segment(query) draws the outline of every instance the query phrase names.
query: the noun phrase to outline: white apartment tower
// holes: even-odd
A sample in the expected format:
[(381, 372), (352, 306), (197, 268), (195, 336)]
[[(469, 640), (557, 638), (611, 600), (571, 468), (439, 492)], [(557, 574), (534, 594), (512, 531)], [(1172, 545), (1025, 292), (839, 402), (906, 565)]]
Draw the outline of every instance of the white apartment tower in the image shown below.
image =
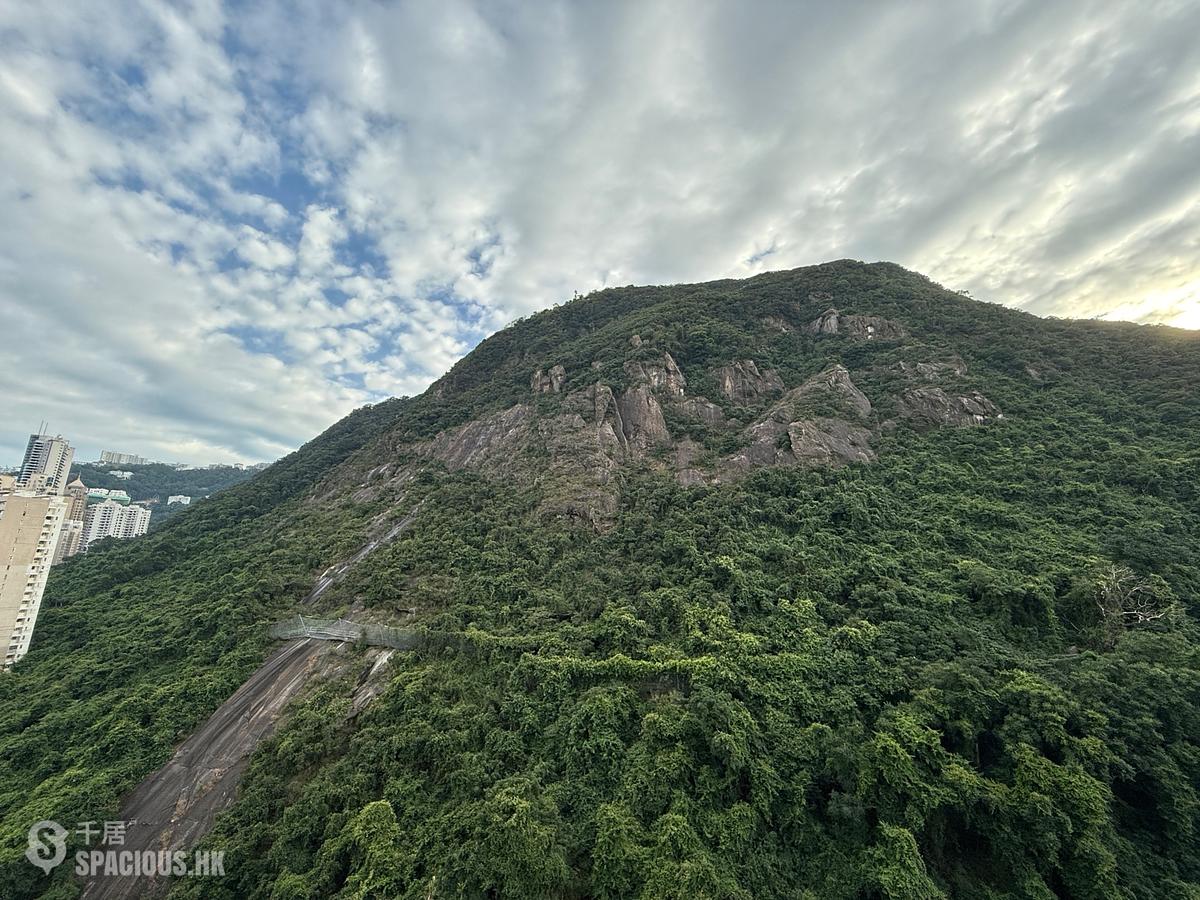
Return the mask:
[(28, 651), (46, 583), (69, 502), (58, 494), (43, 493), (22, 489), (11, 476), (0, 476), (0, 643), (5, 667), (12, 665)]
[(130, 538), (142, 535), (147, 532), (151, 513), (147, 508), (134, 505), (126, 506), (114, 500), (106, 500), (88, 507), (83, 531), (82, 544), (85, 550), (94, 543), (107, 537)]
[(66, 486), (70, 469), (74, 456), (74, 450), (62, 435), (51, 436), (44, 433), (30, 435), (22, 465), (16, 480), (18, 487), (55, 494), (62, 494)]

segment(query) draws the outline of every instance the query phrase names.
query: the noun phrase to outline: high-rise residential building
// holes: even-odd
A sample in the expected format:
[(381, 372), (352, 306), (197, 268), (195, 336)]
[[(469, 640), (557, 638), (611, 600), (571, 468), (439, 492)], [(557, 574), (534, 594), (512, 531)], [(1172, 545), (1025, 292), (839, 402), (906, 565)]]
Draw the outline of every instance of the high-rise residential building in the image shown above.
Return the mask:
[(53, 561), (55, 565), (76, 554), (82, 549), (82, 541), (87, 508), (88, 490), (80, 478), (76, 477), (67, 487), (65, 491), (68, 506)]
[(144, 465), (148, 463), (148, 459), (134, 454), (106, 450), (101, 452), (100, 459), (100, 464), (129, 465)]
[(65, 493), (69, 504), (67, 518), (82, 522), (85, 518), (88, 496), (88, 489), (78, 476), (68, 484)]
[(47, 579), (69, 503), (67, 499), (55, 493), (42, 493), (26, 489), (10, 476), (0, 476), (0, 639), (4, 666), (9, 666), (25, 655), (29, 648)]
[(114, 537), (123, 539), (139, 536), (147, 532), (151, 513), (149, 509), (135, 505), (126, 506), (116, 501), (109, 499), (88, 507), (83, 532), (82, 546), (85, 551), (94, 543), (108, 537)]
[(61, 494), (65, 488), (75, 451), (61, 435), (51, 436), (45, 433), (31, 434), (17, 480), (17, 485), (26, 489)]
[(64, 519), (53, 559), (51, 565), (58, 565), (66, 559), (79, 553), (83, 548), (82, 539), (85, 525), (83, 521)]

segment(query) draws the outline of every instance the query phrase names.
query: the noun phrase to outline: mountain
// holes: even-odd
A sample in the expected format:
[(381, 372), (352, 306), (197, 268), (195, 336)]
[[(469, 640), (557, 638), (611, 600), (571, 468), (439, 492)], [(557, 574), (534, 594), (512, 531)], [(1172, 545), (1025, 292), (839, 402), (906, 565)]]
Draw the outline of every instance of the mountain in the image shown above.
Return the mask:
[[(1200, 658), (1195, 621), (1200, 570), (1200, 333), (1158, 327), (1045, 319), (969, 299), (894, 265), (844, 261), (736, 281), (605, 290), (521, 320), (485, 341), (421, 396), (363, 408), (287, 458), (139, 539), (102, 548), (53, 574), (30, 654), (0, 681), (0, 795), (3, 896), (71, 896), (80, 889), (65, 864), (46, 877), (22, 858), (30, 824), (140, 817), (146, 842), (181, 835), (226, 852), (224, 878), (181, 878), (168, 887), (178, 897), (585, 897), (858, 898), (1195, 897), (1200, 890)], [(358, 642), (280, 641), (296, 613), (367, 627)]]

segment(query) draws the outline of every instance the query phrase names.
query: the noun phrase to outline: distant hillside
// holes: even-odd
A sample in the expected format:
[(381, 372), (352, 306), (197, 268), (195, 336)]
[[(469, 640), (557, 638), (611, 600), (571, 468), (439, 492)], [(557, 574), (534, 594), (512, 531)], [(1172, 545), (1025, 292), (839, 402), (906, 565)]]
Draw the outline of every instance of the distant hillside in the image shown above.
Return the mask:
[[(842, 261), (738, 281), (605, 290), (524, 319), (486, 340), (422, 395), (361, 409), (283, 460), (137, 541), (112, 542), (53, 571), (30, 654), (0, 682), (0, 897), (75, 896), (68, 866), (45, 877), (22, 857), (31, 823), (112, 820), (157, 781), (191, 788), (147, 806), (172, 812), (144, 826), (184, 832), (227, 852), (224, 877), (177, 880), (173, 897), (668, 898), (903, 900), (910, 898), (1187, 898), (1200, 897), (1200, 332), (1116, 323), (1047, 320), (964, 297), (894, 265)], [(297, 614), (395, 626), (407, 639), (392, 656), (356, 643), (307, 659), (308, 644), (288, 644), (282, 666), (267, 626)], [(205, 723), (253, 675), (252, 707), (271, 710), (274, 664), (295, 700), (249, 759), (219, 759), (221, 749), (255, 744), (233, 708)]]
[[(167, 501), (170, 495), (184, 495), (193, 497), (193, 502), (248, 480), (255, 472), (232, 466), (177, 470), (170, 465), (155, 463), (143, 465), (98, 465), (78, 462), (73, 466), (71, 478), (79, 476), (88, 487), (125, 490), (134, 501), (158, 501), (151, 505), (152, 512), (151, 525), (156, 527), (186, 508), (180, 505), (168, 506)], [(111, 471), (126, 471), (134, 473), (131, 478), (124, 479), (113, 476)]]

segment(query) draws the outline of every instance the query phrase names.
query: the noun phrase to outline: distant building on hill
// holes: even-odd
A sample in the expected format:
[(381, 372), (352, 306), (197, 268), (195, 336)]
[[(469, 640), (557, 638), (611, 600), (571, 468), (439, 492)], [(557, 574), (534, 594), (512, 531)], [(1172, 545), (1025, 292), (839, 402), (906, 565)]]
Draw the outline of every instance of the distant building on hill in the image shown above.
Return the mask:
[(62, 435), (51, 436), (44, 433), (30, 434), (23, 461), (16, 479), (16, 487), (61, 495), (66, 485), (71, 465), (74, 458), (74, 450)]
[(110, 476), (123, 480), (130, 480), (134, 475), (133, 471), (113, 470), (106, 473)]
[(65, 493), (69, 503), (68, 518), (82, 521), (85, 515), (89, 490), (78, 476), (68, 484)]
[(82, 549), (82, 540), (86, 517), (88, 490), (81, 479), (77, 477), (67, 487), (65, 493), (68, 504), (67, 512), (62, 524), (62, 528), (53, 561), (55, 565), (76, 554)]
[(83, 546), (85, 550), (98, 541), (110, 537), (125, 539), (140, 536), (147, 532), (152, 511), (144, 507), (135, 505), (124, 505), (112, 499), (108, 499), (88, 507), (83, 534)]
[(125, 504), (129, 504), (131, 498), (127, 491), (120, 489), (109, 489), (92, 487), (94, 488), (86, 488), (86, 495), (89, 500), (94, 501), (113, 500)]
[(186, 495), (172, 495), (168, 497), (168, 505), (172, 505), (177, 504), (185, 506), (190, 505), (193, 497)]
[(134, 454), (105, 450), (100, 453), (100, 464), (125, 465), (144, 465), (148, 464), (148, 459)]
[[(70, 501), (58, 492), (28, 490), (11, 475), (0, 475), (0, 642), (4, 667), (10, 666), (26, 654), (30, 644), (50, 568), (54, 559)], [(43, 483), (49, 480), (44, 472), (35, 472)]]

